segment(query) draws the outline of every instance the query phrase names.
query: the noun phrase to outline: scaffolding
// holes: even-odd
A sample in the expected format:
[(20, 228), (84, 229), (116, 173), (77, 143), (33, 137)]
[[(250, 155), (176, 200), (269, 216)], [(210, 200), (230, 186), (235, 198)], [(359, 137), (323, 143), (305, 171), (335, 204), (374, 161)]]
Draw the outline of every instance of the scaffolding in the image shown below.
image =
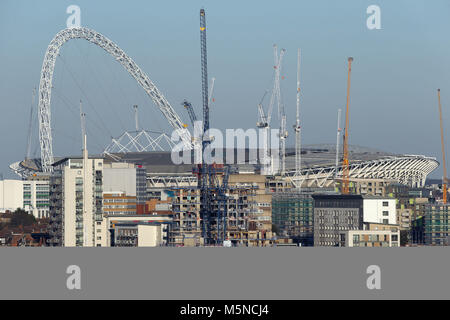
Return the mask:
[[(268, 238), (266, 232), (260, 228), (262, 216), (261, 214), (262, 210), (258, 208), (257, 191), (265, 192), (264, 188), (254, 183), (246, 183), (234, 182), (227, 185), (225, 190), (211, 189), (210, 219), (209, 217), (211, 239), (215, 240), (212, 245), (222, 245), (220, 239), (229, 240), (235, 246), (258, 246), (267, 245), (273, 240), (270, 233)], [(201, 189), (196, 186), (185, 186), (173, 188), (175, 195), (172, 207), (174, 218), (174, 222), (173, 227), (169, 236), (169, 245), (174, 246), (181, 246), (186, 245), (186, 239), (195, 239), (190, 241), (190, 245), (198, 246), (203, 245), (211, 245), (205, 242), (202, 233), (203, 222), (200, 215), (202, 203), (201, 198)], [(222, 185), (222, 180), (224, 176), (223, 172), (219, 171), (215, 173), (219, 181), (218, 185)], [(226, 193), (226, 198), (219, 197), (221, 192)], [(225, 217), (220, 215), (225, 213)], [(224, 225), (220, 222), (223, 221)]]
[(313, 223), (314, 217), (313, 210), (313, 200), (310, 194), (293, 192), (289, 193), (277, 193), (272, 196), (272, 222), (278, 232), (277, 236), (283, 238), (290, 238), (298, 241), (303, 246), (313, 246)]

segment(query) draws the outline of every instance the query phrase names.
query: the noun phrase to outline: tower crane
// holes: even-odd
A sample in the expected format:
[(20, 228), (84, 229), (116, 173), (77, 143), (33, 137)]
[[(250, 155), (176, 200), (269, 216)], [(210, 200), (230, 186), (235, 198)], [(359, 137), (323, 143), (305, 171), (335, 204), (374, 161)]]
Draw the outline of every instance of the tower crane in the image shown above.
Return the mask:
[(442, 112), (440, 96), (440, 89), (437, 90), (438, 96), (438, 104), (439, 112), (440, 124), (441, 144), (443, 163), (443, 177), (442, 182), (443, 202), (444, 204), (447, 203), (447, 175), (446, 164), (445, 151), (444, 138), (443, 127)]
[(192, 105), (189, 101), (185, 100), (181, 103), (184, 106), (187, 111), (193, 127), (195, 126), (195, 122), (197, 121), (197, 117), (195, 113)]
[(279, 83), (280, 73), (282, 62), (283, 57), (286, 50), (282, 49), (278, 55), (278, 49), (276, 43), (273, 47), (274, 53), (274, 64), (273, 87), (267, 113), (264, 112), (263, 101), (268, 91), (266, 91), (261, 101), (258, 105), (258, 116), (257, 127), (263, 130), (263, 153), (261, 158), (261, 162), (263, 165), (263, 173), (269, 175), (273, 174), (272, 161), (272, 157), (270, 147), (270, 127), (274, 103), (277, 101), (280, 111), (280, 96)]
[(349, 122), (349, 103), (350, 95), (351, 73), (351, 67), (353, 59), (352, 57), (348, 57), (348, 72), (347, 91), (346, 114), (345, 126), (344, 135), (343, 165), (342, 188), (342, 194), (349, 194), (349, 159), (348, 144)]
[(26, 155), (25, 159), (27, 160), (30, 159), (31, 153), (31, 142), (32, 138), (33, 118), (33, 112), (35, 101), (36, 92), (36, 88), (33, 89), (32, 97), (32, 101), (30, 111), (29, 125), (28, 127), (27, 144)]
[[(205, 151), (211, 143), (212, 138), (207, 136), (210, 128), (209, 115), (209, 103), (211, 102), (214, 84), (214, 78), (213, 78), (210, 92), (208, 92), (207, 54), (206, 37), (206, 24), (205, 9), (200, 9), (200, 27), (202, 86), (203, 118), (202, 153), (202, 163), (200, 167), (198, 183), (201, 195), (201, 201), (200, 216), (202, 220), (202, 234), (205, 244), (222, 244), (226, 236), (226, 228), (227, 218), (226, 209), (223, 213), (220, 208), (216, 209), (213, 205), (213, 201), (226, 201), (226, 197), (225, 192), (218, 183), (216, 169), (217, 165), (206, 162), (204, 157)], [(215, 240), (212, 231), (212, 221), (217, 220), (217, 236)], [(228, 179), (228, 173), (225, 178)]]
[[(295, 132), (295, 176), (299, 177), (301, 169), (301, 136), (300, 113), (300, 96), (301, 92), (300, 85), (300, 70), (301, 52), (299, 47), (298, 51), (297, 68), (297, 84), (296, 107), (296, 122), (293, 127)], [(298, 182), (297, 187), (299, 190), (301, 187), (301, 182)]]
[(203, 114), (202, 154), (202, 162), (200, 170), (199, 185), (201, 196), (201, 205), (200, 215), (203, 223), (202, 228), (202, 234), (206, 245), (211, 242), (211, 198), (210, 182), (211, 168), (206, 162), (204, 156), (205, 150), (210, 144), (210, 140), (205, 136), (209, 129), (208, 81), (207, 66), (206, 28), (206, 24), (205, 9), (200, 9), (200, 33), (201, 55), (201, 72), (202, 92)]
[[(194, 109), (191, 103), (185, 99), (181, 104), (187, 111), (191, 122), (193, 127), (195, 126), (195, 122), (197, 121), (197, 117), (195, 113)], [(214, 86), (215, 82), (215, 78), (213, 77), (211, 80), (211, 86), (208, 97), (208, 103), (210, 107), (212, 103), (213, 102), (216, 100), (213, 98)]]
[[(277, 71), (277, 104), (278, 108), (280, 125), (279, 138), (279, 150), (280, 166), (281, 164), (280, 171), (280, 175), (285, 175), (286, 168), (285, 164), (286, 156), (286, 140), (288, 136), (288, 132), (286, 126), (286, 118), (285, 107), (283, 102), (281, 98), (280, 75), (281, 71), (281, 62)], [(285, 51), (285, 49), (282, 49), (282, 52)]]

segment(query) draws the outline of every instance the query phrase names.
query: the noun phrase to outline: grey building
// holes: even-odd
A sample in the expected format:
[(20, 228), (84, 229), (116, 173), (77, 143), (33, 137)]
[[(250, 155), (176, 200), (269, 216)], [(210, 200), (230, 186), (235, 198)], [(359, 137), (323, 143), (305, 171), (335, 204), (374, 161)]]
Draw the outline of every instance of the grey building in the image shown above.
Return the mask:
[(104, 177), (103, 186), (103, 190), (105, 193), (114, 192), (121, 192), (128, 196), (136, 196), (137, 212), (143, 215), (144, 211), (144, 206), (147, 199), (146, 168), (143, 165), (123, 162), (118, 162), (114, 163), (108, 163), (104, 165), (103, 175)]
[(360, 195), (315, 194), (312, 196), (314, 200), (314, 246), (319, 246), (338, 247), (341, 241), (340, 237), (343, 232), (351, 230), (363, 230), (363, 197)]

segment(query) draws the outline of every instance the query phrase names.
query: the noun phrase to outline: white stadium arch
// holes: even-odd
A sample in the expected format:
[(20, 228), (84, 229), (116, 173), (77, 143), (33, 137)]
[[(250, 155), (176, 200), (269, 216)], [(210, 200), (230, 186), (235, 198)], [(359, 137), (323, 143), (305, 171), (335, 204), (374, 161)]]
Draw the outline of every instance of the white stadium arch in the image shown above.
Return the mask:
[(71, 28), (65, 29), (57, 33), (50, 43), (47, 49), (42, 66), (39, 90), (39, 135), (41, 154), (41, 164), (43, 172), (52, 172), (53, 156), (51, 122), (51, 107), (50, 109), (51, 97), (52, 81), (55, 64), (60, 49), (63, 44), (72, 39), (84, 39), (102, 48), (107, 52), (126, 69), (129, 73), (141, 86), (163, 114), (173, 128), (178, 131), (180, 137), (186, 146), (190, 148), (192, 144), (190, 132), (185, 128), (181, 119), (167, 100), (150, 79), (128, 55), (112, 41), (96, 31), (87, 28), (81, 27), (79, 28)]

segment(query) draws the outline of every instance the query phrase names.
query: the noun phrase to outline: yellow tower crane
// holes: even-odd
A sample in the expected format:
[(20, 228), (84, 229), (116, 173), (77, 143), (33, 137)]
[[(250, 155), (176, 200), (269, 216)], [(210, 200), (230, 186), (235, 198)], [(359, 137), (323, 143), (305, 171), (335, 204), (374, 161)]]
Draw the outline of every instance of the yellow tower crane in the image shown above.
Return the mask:
[(344, 134), (343, 153), (342, 186), (342, 194), (349, 194), (349, 165), (348, 142), (349, 120), (349, 101), (350, 97), (351, 69), (351, 65), (354, 58), (350, 57), (348, 59), (348, 70), (347, 93), (346, 112), (345, 129)]

